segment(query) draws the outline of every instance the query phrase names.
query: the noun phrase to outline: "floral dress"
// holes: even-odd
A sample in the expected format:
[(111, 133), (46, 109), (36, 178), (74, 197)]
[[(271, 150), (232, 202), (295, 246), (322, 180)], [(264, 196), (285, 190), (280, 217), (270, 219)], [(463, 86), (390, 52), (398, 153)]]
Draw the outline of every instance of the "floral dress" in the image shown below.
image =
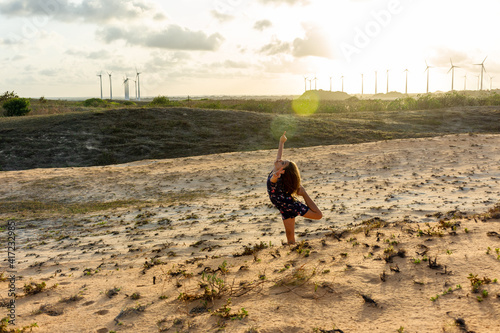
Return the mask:
[(294, 218), (299, 215), (302, 216), (309, 210), (308, 206), (307, 206), (293, 197), (285, 191), (281, 178), (278, 178), (276, 183), (271, 182), (272, 171), (267, 178), (267, 189), (269, 197), (274, 206), (280, 211), (283, 220), (291, 218)]

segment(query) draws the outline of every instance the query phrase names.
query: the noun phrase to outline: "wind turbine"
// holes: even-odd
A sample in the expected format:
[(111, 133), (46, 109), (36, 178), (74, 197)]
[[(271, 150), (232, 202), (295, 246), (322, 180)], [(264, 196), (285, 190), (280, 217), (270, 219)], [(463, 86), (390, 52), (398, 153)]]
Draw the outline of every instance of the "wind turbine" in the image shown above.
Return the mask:
[(344, 76), (341, 76), (342, 84), (342, 92), (344, 92)]
[(315, 90), (317, 90), (317, 80), (318, 80), (316, 76), (315, 76), (313, 80), (315, 83)]
[(454, 68), (460, 68), (460, 67), (453, 65), (452, 59), (450, 58), (451, 67), (448, 72), (448, 74), (451, 70), (452, 74), (452, 78), (451, 91), (455, 90), (454, 89)]
[(490, 90), (492, 90), (492, 79), (495, 78), (490, 75), (489, 78), (490, 76)]
[(425, 61), (426, 65), (426, 69), (423, 71), (426, 72), (427, 70), (427, 87), (426, 92), (429, 93), (429, 71), (430, 73), (429, 69), (432, 68), (432, 67), (427, 64), (427, 61)]
[(107, 72), (109, 77), (110, 87), (110, 100), (112, 100), (112, 82), (111, 75), (112, 77), (112, 72)]
[(141, 73), (137, 71), (137, 66), (136, 68), (136, 75), (137, 87), (137, 91), (136, 100), (140, 101), (140, 75)]
[(480, 79), (481, 83), (480, 86), (480, 90), (484, 89), (483, 88), (483, 72), (486, 72), (484, 65), (484, 63), (487, 57), (486, 56), (482, 63), (478, 64), (473, 64), (475, 65), (477, 65), (481, 66), (481, 70)]
[(123, 82), (125, 90), (125, 100), (129, 100), (130, 99), (129, 96), (129, 78), (127, 77), (125, 77)]
[(101, 97), (99, 98), (103, 99), (102, 84), (102, 72), (101, 70), (100, 74), (96, 75), (100, 78), (100, 95)]
[(307, 82), (308, 78), (306, 76), (302, 77), (304, 78), (305, 89), (305, 93), (307, 90)]
[(467, 77), (467, 72), (464, 76), (464, 91), (466, 91), (466, 87)]
[(388, 94), (389, 90), (389, 70), (386, 71), (387, 81), (386, 90), (386, 94)]
[(312, 90), (311, 83), (312, 85), (312, 79), (308, 79), (309, 83), (309, 90)]
[(135, 94), (135, 98), (137, 101), (138, 96), (137, 91), (138, 93), (137, 86), (138, 88), (137, 84), (137, 80), (131, 80), (133, 81), (135, 85), (135, 90), (134, 88)]
[(332, 90), (332, 76), (329, 77), (330, 81), (330, 93)]
[(377, 71), (375, 71), (375, 96), (377, 93)]
[(405, 90), (405, 94), (407, 94), (408, 78), (408, 71), (410, 70), (406, 69), (404, 71), (406, 74)]

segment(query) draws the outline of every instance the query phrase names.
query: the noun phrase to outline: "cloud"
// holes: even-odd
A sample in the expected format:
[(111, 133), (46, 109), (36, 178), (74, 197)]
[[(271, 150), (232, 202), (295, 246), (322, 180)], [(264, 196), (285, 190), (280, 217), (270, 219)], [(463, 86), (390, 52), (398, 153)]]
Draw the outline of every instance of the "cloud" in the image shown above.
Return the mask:
[(92, 59), (96, 60), (101, 59), (107, 59), (113, 56), (107, 51), (105, 50), (102, 50), (98, 51), (90, 52), (87, 56), (88, 59)]
[(230, 21), (234, 19), (234, 16), (222, 13), (215, 10), (212, 10), (211, 13), (212, 16), (222, 23)]
[(66, 51), (65, 54), (94, 60), (103, 59), (107, 59), (111, 57), (111, 55), (107, 50), (103, 50), (103, 49), (95, 51), (89, 52), (72, 48)]
[(261, 53), (268, 55), (274, 55), (284, 53), (290, 53), (292, 49), (290, 43), (281, 41), (274, 37), (273, 37), (272, 41), (268, 44), (264, 45), (259, 51)]
[(306, 28), (306, 35), (304, 39), (296, 38), (293, 42), (293, 53), (292, 53), (295, 57), (318, 56), (316, 57), (332, 58), (333, 54), (331, 50), (330, 44), (325, 37), (322, 30), (314, 26), (310, 26)]
[(289, 54), (293, 55), (295, 57), (300, 58), (310, 56), (314, 56), (328, 58), (333, 58), (333, 53), (330, 44), (325, 37), (322, 30), (313, 26), (306, 27), (305, 38), (297, 38), (292, 42), (281, 41), (275, 37), (267, 44), (260, 48), (259, 53), (268, 55)]
[(272, 22), (268, 20), (262, 20), (255, 22), (255, 23), (253, 28), (256, 30), (263, 31), (263, 30), (268, 28), (272, 26)]
[(16, 46), (24, 44), (25, 40), (19, 37), (12, 37), (8, 38), (0, 38), (0, 45), (11, 46)]
[[(453, 49), (444, 47), (436, 47), (429, 50), (429, 54), (426, 58), (428, 65), (436, 68), (440, 68), (447, 71), (451, 68), (450, 58), (453, 62), (453, 66), (454, 65), (466, 71), (480, 68), (480, 66), (475, 66), (472, 64), (480, 63), (485, 57), (476, 57), (468, 52), (464, 50)], [(425, 70), (425, 65), (422, 60), (422, 66)]]
[(269, 73), (279, 73), (298, 74), (302, 75), (305, 71), (309, 71), (307, 63), (301, 59), (296, 58), (286, 55), (280, 55), (268, 58), (260, 62), (264, 72)]
[(10, 61), (18, 61), (22, 60), (27, 59), (27, 57), (23, 55), (17, 54), (11, 58)]
[(121, 21), (125, 21), (150, 17), (156, 20), (164, 20), (166, 17), (154, 3), (146, 0), (110, 0), (102, 1), (84, 0), (80, 3), (75, 3), (69, 0), (11, 0), (0, 3), (0, 12), (4, 15), (14, 17), (21, 17), (42, 16), (65, 22), (73, 22), (77, 20), (82, 20), (86, 22), (100, 23), (107, 22), (114, 20)]
[(45, 70), (40, 70), (39, 73), (40, 75), (53, 77), (58, 75), (61, 72), (57, 69), (43, 69)]
[(292, 5), (307, 5), (311, 2), (308, 0), (259, 0), (261, 3), (266, 4), (272, 4), (279, 5), (283, 4)]
[(115, 26), (103, 28), (97, 32), (98, 36), (103, 40), (108, 43), (119, 40), (123, 40), (127, 43), (133, 45), (137, 45), (155, 48), (178, 50), (193, 50), (216, 51), (224, 40), (223, 36), (218, 33), (208, 35), (201, 31), (194, 31), (175, 25), (171, 25), (164, 29), (157, 31), (152, 31), (145, 27), (138, 27), (124, 28)]
[(181, 51), (176, 51), (172, 52), (153, 52), (152, 56), (144, 66), (144, 70), (148, 72), (154, 73), (162, 71), (167, 69), (171, 69), (172, 67), (176, 67), (187, 62), (191, 57), (189, 53)]
[(236, 68), (241, 69), (250, 67), (250, 64), (242, 61), (240, 61), (226, 60), (225, 62), (224, 60), (223, 67), (226, 68)]

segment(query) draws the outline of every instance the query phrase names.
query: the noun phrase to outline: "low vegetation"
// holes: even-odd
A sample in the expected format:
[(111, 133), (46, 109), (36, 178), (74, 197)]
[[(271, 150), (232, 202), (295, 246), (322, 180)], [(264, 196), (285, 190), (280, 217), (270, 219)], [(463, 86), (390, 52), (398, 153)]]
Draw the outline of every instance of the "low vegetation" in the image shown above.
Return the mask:
[[(496, 133), (500, 132), (499, 115), (500, 94), (492, 93), (475, 96), (456, 93), (407, 97), (391, 100), (349, 98), (344, 100), (312, 100), (311, 91), (294, 104), (307, 109), (307, 117), (294, 112), (292, 99), (265, 100), (239, 99), (213, 100), (209, 99), (172, 101), (161, 95), (150, 101), (109, 101), (95, 98), (80, 102), (48, 100), (44, 98), (30, 100), (32, 110), (28, 117), (0, 118), (0, 170), (18, 170), (45, 167), (69, 167), (117, 164), (146, 159), (161, 159), (240, 151), (248, 151), (273, 148), (277, 137), (286, 129), (290, 139), (290, 148), (323, 145), (350, 144), (383, 140), (436, 136), (457, 133)], [(17, 98), (15, 94), (6, 92), (8, 99)]]

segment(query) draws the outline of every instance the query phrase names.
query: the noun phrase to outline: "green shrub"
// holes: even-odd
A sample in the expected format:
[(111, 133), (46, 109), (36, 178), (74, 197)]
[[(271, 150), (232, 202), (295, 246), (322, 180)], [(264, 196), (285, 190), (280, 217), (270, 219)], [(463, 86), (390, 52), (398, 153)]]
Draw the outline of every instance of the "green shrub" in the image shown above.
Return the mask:
[(148, 104), (151, 106), (168, 106), (172, 105), (171, 101), (166, 97), (160, 95), (156, 97)]
[(92, 99), (88, 99), (83, 102), (83, 106), (88, 107), (106, 107), (107, 103), (103, 100), (99, 98), (90, 98)]
[(487, 104), (490, 105), (500, 105), (500, 95), (498, 93), (494, 92), (493, 94), (487, 97)]
[(138, 105), (134, 102), (130, 101), (127, 101), (123, 102), (123, 105), (129, 106), (133, 106)]
[(417, 108), (420, 109), (435, 109), (443, 107), (441, 101), (434, 97), (429, 94), (427, 94), (422, 96), (418, 94), (417, 104)]
[(30, 107), (30, 103), (29, 99), (23, 98), (14, 98), (7, 100), (3, 105), (4, 110), (3, 114), (8, 117), (17, 116), (23, 116), (27, 114), (31, 111)]
[(467, 97), (463, 94), (455, 91), (453, 92), (448, 92), (441, 96), (439, 98), (443, 107), (462, 106), (468, 105), (467, 104)]
[(390, 102), (387, 106), (387, 110), (390, 111), (412, 110), (418, 109), (417, 108), (417, 101), (411, 97), (406, 97), (404, 98), (399, 98), (395, 100)]

